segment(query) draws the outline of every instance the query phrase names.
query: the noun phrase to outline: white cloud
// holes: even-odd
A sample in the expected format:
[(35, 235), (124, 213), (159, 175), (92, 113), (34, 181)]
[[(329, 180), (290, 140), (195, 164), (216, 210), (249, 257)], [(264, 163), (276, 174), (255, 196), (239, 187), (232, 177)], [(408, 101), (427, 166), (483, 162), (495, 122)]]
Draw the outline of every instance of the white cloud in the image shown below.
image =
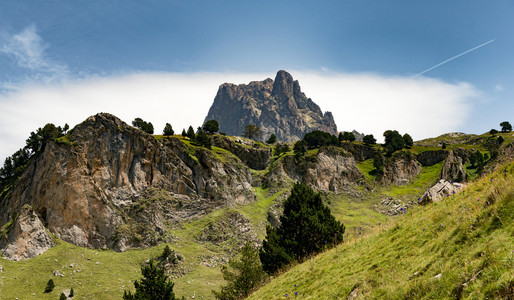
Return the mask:
[(504, 87), (500, 84), (498, 84), (495, 86), (495, 90), (499, 92), (504, 91)]
[(39, 36), (35, 25), (28, 26), (22, 31), (20, 33), (4, 37), (0, 46), (0, 52), (13, 58), (19, 67), (24, 68), (36, 73), (45, 73), (45, 77), (46, 79), (57, 76), (62, 76), (67, 73), (67, 66), (52, 61), (45, 55), (45, 51), (48, 47)]
[[(23, 146), (30, 132), (50, 122), (61, 126), (67, 123), (72, 127), (98, 112), (110, 112), (129, 124), (136, 116), (152, 122), (158, 134), (168, 121), (178, 133), (190, 125), (194, 127), (201, 125), (216, 94), (219, 85), (225, 82), (242, 83), (274, 77), (275, 73), (137, 73), (128, 75), (108, 78), (98, 77), (45, 86), (27, 85), (18, 88), (16, 92), (0, 95), (0, 156), (1, 160)], [(373, 134), (380, 139), (385, 130), (392, 129), (410, 133), (415, 140), (456, 130), (465, 123), (470, 107), (469, 100), (477, 93), (473, 87), (466, 83), (450, 84), (438, 80), (422, 78), (417, 79), (363, 74), (345, 74), (290, 71), (294, 78), (298, 79), (305, 94), (319, 104), (322, 110), (333, 112), (339, 130), (356, 130)]]

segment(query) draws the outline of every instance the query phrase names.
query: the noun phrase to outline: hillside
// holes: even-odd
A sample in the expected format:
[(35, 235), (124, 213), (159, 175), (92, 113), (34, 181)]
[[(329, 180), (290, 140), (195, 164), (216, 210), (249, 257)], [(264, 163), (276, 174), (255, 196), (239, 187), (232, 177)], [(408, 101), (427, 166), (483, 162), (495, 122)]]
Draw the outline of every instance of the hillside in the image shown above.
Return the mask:
[[(2, 185), (0, 196), (0, 271), (1, 299), (24, 298), (56, 299), (61, 290), (73, 287), (78, 299), (119, 299), (125, 290), (133, 288), (132, 281), (140, 277), (140, 267), (143, 262), (162, 253), (164, 246), (169, 245), (178, 259), (166, 268), (174, 282), (177, 295), (202, 299), (213, 299), (212, 290), (217, 290), (224, 282), (221, 277), (220, 266), (236, 255), (245, 241), (262, 242), (266, 224), (276, 224), (291, 185), (295, 181), (305, 182), (322, 193), (323, 199), (337, 219), (345, 223), (348, 241), (376, 231), (376, 226), (403, 217), (404, 210), (415, 210), (417, 199), (439, 179), (456, 180), (461, 177), (473, 180), (480, 175), (477, 168), (470, 165), (469, 156), (478, 151), (488, 153), (487, 142), (491, 137), (483, 134), (485, 143), (466, 144), (448, 143), (448, 147), (415, 145), (412, 149), (404, 149), (384, 158), (383, 175), (377, 174), (373, 165), (373, 156), (382, 150), (380, 145), (368, 145), (358, 142), (316, 147), (297, 157), (291, 149), (277, 156), (275, 146), (235, 136), (211, 135), (212, 149), (200, 146), (189, 138), (178, 135), (167, 137), (151, 135), (132, 127), (110, 114), (101, 113), (89, 118), (62, 136), (48, 140), (46, 145), (29, 159), (20, 176)], [(492, 169), (503, 161), (512, 161), (514, 147), (511, 134), (504, 133), (504, 144), (494, 149), (498, 154), (486, 162), (484, 169)], [(43, 294), (43, 290), (50, 277), (57, 283), (54, 293)]]
[(410, 209), (406, 213), (386, 223), (376, 224), (372, 232), (360, 238), (348, 238), (344, 244), (337, 247), (294, 267), (276, 278), (252, 295), (249, 299), (280, 299), (298, 293), (298, 298), (305, 299), (458, 299), (462, 298), (483, 299), (512, 299), (514, 295), (514, 165), (512, 162), (469, 185), (463, 192), (447, 197), (439, 202)]

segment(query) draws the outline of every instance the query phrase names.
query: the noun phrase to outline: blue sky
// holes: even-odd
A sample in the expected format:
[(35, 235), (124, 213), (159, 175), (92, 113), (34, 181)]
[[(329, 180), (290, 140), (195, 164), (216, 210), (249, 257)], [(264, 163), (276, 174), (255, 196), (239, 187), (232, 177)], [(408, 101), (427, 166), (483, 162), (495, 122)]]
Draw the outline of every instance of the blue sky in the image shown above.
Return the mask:
[[(271, 77), (280, 69), (288, 70), (300, 83), (304, 92), (325, 110), (333, 111), (339, 130), (357, 130), (381, 136), (383, 130), (392, 129), (411, 133), (416, 140), (452, 131), (480, 133), (499, 127), (501, 120), (513, 122), (514, 42), (514, 1), (418, 1), (414, 0), (382, 1), (357, 0), (353, 1), (107, 1), (25, 1), (0, 1), (0, 135), (0, 159), (21, 148), (29, 132), (49, 122), (74, 125), (96, 112), (108, 111), (129, 122), (138, 115), (153, 122), (158, 131), (168, 121), (178, 131), (190, 125), (200, 126), (220, 84), (224, 82), (246, 83)], [(491, 40), (495, 40), (415, 78), (415, 75), (450, 58)]]

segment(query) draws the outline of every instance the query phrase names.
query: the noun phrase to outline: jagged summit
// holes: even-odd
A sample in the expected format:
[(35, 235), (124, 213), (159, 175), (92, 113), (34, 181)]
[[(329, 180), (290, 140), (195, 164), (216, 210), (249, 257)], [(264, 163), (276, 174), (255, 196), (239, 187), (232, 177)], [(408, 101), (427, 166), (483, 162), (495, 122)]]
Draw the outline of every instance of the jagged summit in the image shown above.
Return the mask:
[(305, 133), (315, 130), (321, 130), (337, 135), (337, 128), (331, 112), (323, 113), (318, 105), (305, 95), (301, 90), (299, 82), (292, 77), (287, 71), (279, 70), (274, 80), (269, 78), (262, 81), (253, 81), (248, 84), (241, 84), (237, 85), (229, 83), (222, 84), (219, 89), (205, 121), (213, 119), (218, 121), (221, 131), (229, 135), (241, 135), (246, 125), (252, 124), (260, 127), (262, 132), (260, 139), (264, 140), (274, 133), (279, 140), (290, 142), (302, 139)]

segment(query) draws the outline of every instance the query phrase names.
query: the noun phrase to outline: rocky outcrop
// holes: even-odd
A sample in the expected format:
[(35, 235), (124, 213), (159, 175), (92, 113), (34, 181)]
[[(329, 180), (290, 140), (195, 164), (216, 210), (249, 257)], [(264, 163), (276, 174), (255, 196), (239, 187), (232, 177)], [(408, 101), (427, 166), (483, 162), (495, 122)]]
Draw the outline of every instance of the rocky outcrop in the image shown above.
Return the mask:
[(405, 203), (398, 199), (394, 199), (393, 197), (388, 197), (384, 199), (379, 203), (373, 206), (379, 213), (385, 214), (383, 215), (393, 216), (406, 213), (406, 210), (409, 206)]
[(448, 155), (449, 152), (445, 150), (428, 150), (430, 151), (425, 151), (417, 155), (417, 159), (419, 163), (420, 162), (422, 166), (432, 166), (436, 164), (444, 161)]
[(19, 212), (20, 215), (14, 214), (9, 224), (3, 227), (4, 231), (0, 233), (0, 250), (3, 258), (16, 261), (31, 258), (39, 255), (55, 245), (51, 236), (46, 232), (45, 228), (38, 217), (29, 205), (24, 205)]
[(218, 135), (214, 135), (212, 138), (212, 145), (227, 150), (236, 156), (251, 169), (260, 170), (264, 170), (269, 164), (272, 153), (271, 147), (263, 145), (264, 144), (243, 138), (236, 138), (234, 139), (226, 136)]
[[(78, 125), (59, 142), (49, 142), (41, 153), (37, 154), (12, 190), (10, 196), (0, 203), (0, 221), (3, 225), (13, 213), (20, 211), (24, 204), (30, 204), (45, 226), (60, 239), (81, 246), (121, 249), (133, 246), (145, 246), (144, 244), (117, 238), (120, 231), (131, 233), (132, 221), (137, 222), (130, 214), (134, 207), (138, 207), (149, 189), (164, 191), (177, 201), (182, 200), (186, 209), (169, 209), (166, 214), (148, 216), (149, 226), (163, 224), (169, 219), (178, 219), (182, 216), (199, 216), (191, 213), (192, 209), (202, 213), (207, 213), (215, 208), (253, 201), (255, 197), (251, 186), (252, 178), (250, 169), (232, 154), (222, 157), (204, 148), (196, 147), (190, 148), (177, 138), (156, 139), (152, 136), (129, 126), (110, 114), (97, 114)], [(125, 245), (117, 246), (119, 241), (124, 241)]]
[(213, 103), (205, 120), (217, 120), (221, 131), (229, 135), (241, 136), (246, 125), (252, 124), (259, 126), (262, 133), (259, 139), (266, 140), (272, 133), (281, 141), (291, 142), (301, 140), (306, 133), (316, 130), (324, 131), (336, 135), (338, 130), (330, 112), (323, 113), (318, 105), (316, 104), (301, 91), (298, 81), (294, 81), (292, 76), (285, 71), (278, 71), (275, 80), (269, 79), (251, 82), (247, 85), (243, 84), (238, 85), (227, 83), (220, 86)]
[(376, 149), (370, 146), (359, 144), (347, 142), (343, 142), (342, 144), (341, 142), (341, 147), (352, 154), (356, 161), (364, 161), (373, 158), (377, 151)]
[(422, 168), (418, 161), (416, 160), (414, 155), (409, 152), (400, 151), (393, 154), (391, 158), (386, 159), (384, 167), (384, 173), (381, 177), (382, 184), (387, 185), (391, 184), (400, 185), (404, 185), (419, 174)]
[(445, 197), (451, 196), (457, 193), (462, 190), (465, 186), (464, 184), (453, 182), (449, 182), (443, 179), (441, 180), (425, 192), (421, 198), (417, 201), (421, 204), (425, 204), (438, 201)]
[(352, 155), (339, 148), (331, 146), (329, 147), (322, 147), (315, 156), (305, 156), (300, 158), (296, 158), (291, 155), (286, 155), (278, 160), (267, 179), (266, 185), (276, 185), (287, 181), (303, 182), (320, 191), (329, 191), (338, 193), (344, 190), (349, 185), (363, 178), (364, 177), (357, 167), (354, 159)]
[(454, 151), (450, 150), (447, 156), (440, 175), (440, 179), (443, 179), (447, 181), (465, 182), (467, 179), (467, 174), (464, 168), (463, 163), (464, 161), (461, 156), (455, 155)]

